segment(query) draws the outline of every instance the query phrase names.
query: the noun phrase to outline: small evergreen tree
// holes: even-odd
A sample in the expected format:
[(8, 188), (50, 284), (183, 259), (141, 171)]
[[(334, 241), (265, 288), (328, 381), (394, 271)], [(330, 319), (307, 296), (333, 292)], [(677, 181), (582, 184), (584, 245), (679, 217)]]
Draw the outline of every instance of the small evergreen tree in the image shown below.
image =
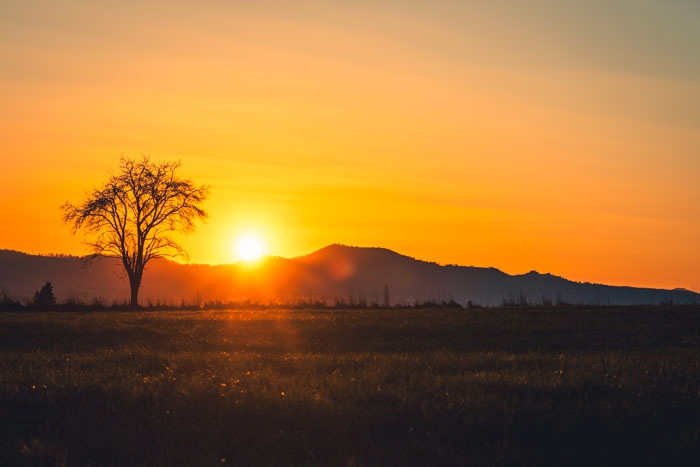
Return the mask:
[(51, 282), (46, 282), (39, 291), (35, 292), (34, 297), (32, 304), (39, 307), (50, 307), (56, 305), (56, 299), (54, 295), (53, 288)]

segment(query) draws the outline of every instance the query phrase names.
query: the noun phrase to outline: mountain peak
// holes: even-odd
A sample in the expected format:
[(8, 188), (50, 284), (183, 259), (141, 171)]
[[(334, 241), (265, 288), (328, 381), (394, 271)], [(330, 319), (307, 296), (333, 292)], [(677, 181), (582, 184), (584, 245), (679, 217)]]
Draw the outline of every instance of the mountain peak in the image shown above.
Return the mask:
[(309, 254), (295, 258), (303, 261), (310, 262), (322, 261), (337, 258), (352, 258), (358, 260), (379, 260), (391, 258), (401, 258), (414, 259), (407, 256), (397, 253), (390, 249), (378, 247), (372, 247), (350, 246), (342, 244), (331, 244)]

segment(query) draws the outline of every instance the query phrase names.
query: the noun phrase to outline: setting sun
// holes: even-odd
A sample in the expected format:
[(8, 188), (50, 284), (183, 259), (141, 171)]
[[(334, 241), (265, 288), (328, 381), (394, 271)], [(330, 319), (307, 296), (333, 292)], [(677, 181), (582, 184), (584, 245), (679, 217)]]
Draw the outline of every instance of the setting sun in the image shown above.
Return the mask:
[(265, 253), (264, 243), (259, 235), (252, 233), (246, 233), (239, 237), (236, 242), (235, 250), (239, 259), (246, 262), (251, 262), (259, 260)]

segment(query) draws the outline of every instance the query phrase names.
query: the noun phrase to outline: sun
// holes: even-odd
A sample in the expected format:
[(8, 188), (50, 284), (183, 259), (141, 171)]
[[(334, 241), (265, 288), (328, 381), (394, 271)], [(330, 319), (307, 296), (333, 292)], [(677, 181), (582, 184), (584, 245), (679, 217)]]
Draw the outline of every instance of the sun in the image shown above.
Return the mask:
[(252, 233), (245, 233), (238, 237), (235, 247), (236, 252), (239, 259), (245, 262), (253, 262), (262, 258), (265, 253), (264, 241), (258, 234)]

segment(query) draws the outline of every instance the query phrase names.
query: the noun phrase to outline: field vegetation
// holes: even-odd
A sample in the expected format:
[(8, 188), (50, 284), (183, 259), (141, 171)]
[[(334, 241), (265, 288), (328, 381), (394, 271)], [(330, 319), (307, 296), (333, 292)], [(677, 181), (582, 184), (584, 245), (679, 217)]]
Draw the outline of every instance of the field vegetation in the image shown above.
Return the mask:
[(641, 308), (294, 310), (43, 312), (0, 312), (0, 465), (599, 465), (692, 465), (700, 456), (700, 308), (666, 306)]

